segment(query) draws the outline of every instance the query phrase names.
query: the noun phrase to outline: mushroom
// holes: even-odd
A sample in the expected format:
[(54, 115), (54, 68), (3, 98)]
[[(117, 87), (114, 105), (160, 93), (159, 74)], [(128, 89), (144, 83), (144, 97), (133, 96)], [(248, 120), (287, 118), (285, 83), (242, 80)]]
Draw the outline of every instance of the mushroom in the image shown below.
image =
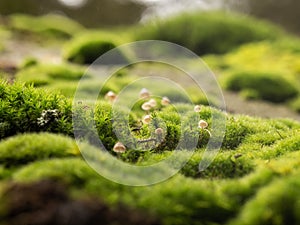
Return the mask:
[(148, 102), (151, 106), (153, 108), (157, 106), (157, 103), (155, 99), (150, 99)]
[(150, 123), (152, 118), (151, 117), (150, 115), (146, 115), (146, 117), (145, 115), (142, 121), (144, 124), (149, 124)]
[(139, 96), (140, 94), (140, 98), (145, 99), (150, 98), (150, 92), (145, 88), (143, 88), (140, 92)]
[(151, 110), (151, 108), (152, 108), (150, 103), (149, 102), (145, 102), (141, 107), (144, 111), (148, 111), (147, 112)]
[(105, 96), (105, 99), (111, 102), (114, 102), (117, 97), (117, 96), (113, 91), (109, 91)]
[(198, 113), (201, 111), (201, 106), (200, 105), (196, 105), (194, 108), (194, 110), (197, 114)]
[(170, 100), (169, 98), (165, 96), (165, 97), (162, 98), (161, 103), (164, 107), (165, 106), (169, 105), (171, 101)]
[(198, 127), (208, 132), (208, 133), (211, 138), (211, 132), (207, 129), (206, 128), (208, 127), (208, 123), (206, 121), (202, 120), (200, 120), (198, 124)]
[(164, 132), (162, 128), (157, 128), (155, 131), (155, 133), (157, 137), (157, 141), (160, 142), (162, 141), (163, 132)]
[(198, 124), (198, 127), (202, 129), (204, 129), (208, 127), (208, 123), (206, 121), (202, 120), (200, 120)]
[(124, 153), (126, 151), (126, 147), (120, 142), (118, 142), (114, 145), (113, 150), (113, 151), (119, 154), (120, 153)]

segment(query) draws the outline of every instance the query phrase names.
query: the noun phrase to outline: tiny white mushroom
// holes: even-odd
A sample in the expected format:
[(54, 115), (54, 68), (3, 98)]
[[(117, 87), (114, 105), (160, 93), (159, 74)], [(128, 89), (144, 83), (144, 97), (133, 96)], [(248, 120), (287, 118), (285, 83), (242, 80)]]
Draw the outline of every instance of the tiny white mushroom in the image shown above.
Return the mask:
[(158, 135), (162, 135), (163, 133), (163, 129), (162, 128), (158, 128), (155, 130), (155, 134)]
[(143, 88), (140, 92), (139, 94), (141, 99), (142, 98), (145, 99), (150, 98), (150, 92), (145, 88)]
[(206, 121), (202, 120), (200, 120), (198, 124), (198, 127), (202, 129), (204, 129), (208, 127), (208, 123)]
[(201, 106), (200, 105), (196, 105), (194, 108), (194, 110), (197, 114), (198, 113), (201, 111)]
[(200, 120), (198, 124), (198, 127), (206, 131), (209, 135), (210, 136), (212, 136), (210, 131), (207, 129), (206, 128), (208, 127), (208, 123), (206, 121), (202, 120)]
[(145, 117), (144, 115), (142, 122), (145, 124), (149, 124), (150, 123), (152, 118), (151, 117), (150, 115), (146, 115)]
[(170, 100), (168, 97), (163, 97), (161, 101), (161, 103), (164, 107), (165, 106), (169, 105), (171, 101)]
[(162, 141), (163, 136), (163, 132), (164, 132), (162, 128), (157, 128), (155, 131), (155, 133), (157, 137), (157, 141), (160, 142)]
[(151, 109), (152, 108), (150, 103), (149, 102), (145, 102), (141, 107), (144, 111), (150, 111)]
[(105, 96), (105, 99), (111, 102), (114, 102), (117, 97), (117, 96), (113, 91), (109, 91)]
[(126, 151), (126, 147), (120, 142), (118, 142), (114, 145), (113, 150), (114, 152), (119, 153), (124, 153)]
[(157, 106), (157, 103), (155, 99), (150, 99), (148, 102), (151, 106), (153, 108)]

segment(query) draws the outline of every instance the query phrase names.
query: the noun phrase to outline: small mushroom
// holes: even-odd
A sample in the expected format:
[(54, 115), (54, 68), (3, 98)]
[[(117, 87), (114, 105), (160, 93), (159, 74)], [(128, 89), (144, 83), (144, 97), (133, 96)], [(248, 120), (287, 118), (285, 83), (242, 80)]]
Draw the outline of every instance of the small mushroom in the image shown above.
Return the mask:
[(202, 120), (200, 120), (198, 124), (198, 127), (206, 131), (206, 133), (207, 131), (210, 137), (212, 136), (210, 131), (207, 129), (208, 125), (208, 123), (206, 121)]
[(152, 119), (150, 115), (146, 115), (146, 117), (145, 115), (142, 121), (144, 124), (149, 124), (150, 123)]
[(197, 114), (198, 113), (201, 111), (201, 106), (200, 105), (196, 105), (194, 108), (194, 110)]
[(165, 96), (165, 97), (162, 98), (161, 103), (164, 107), (165, 106), (169, 105), (171, 101), (170, 100), (169, 98)]
[(163, 133), (164, 132), (162, 128), (157, 128), (155, 131), (155, 133), (157, 137), (157, 141), (160, 142), (162, 141)]
[(114, 152), (119, 153), (124, 153), (126, 151), (126, 147), (120, 142), (118, 142), (114, 145), (113, 150)]
[(114, 102), (117, 97), (117, 96), (113, 91), (109, 91), (105, 96), (105, 99), (111, 102)]
[(198, 127), (202, 129), (204, 129), (208, 127), (208, 123), (206, 121), (202, 120), (200, 120), (198, 124)]
[(155, 99), (150, 99), (148, 102), (151, 106), (153, 108), (157, 106), (157, 103)]
[(144, 111), (148, 111), (147, 112), (151, 110), (151, 108), (152, 108), (150, 103), (149, 102), (145, 102), (141, 107)]
[(140, 94), (140, 98), (145, 99), (150, 98), (150, 92), (145, 88), (143, 88), (140, 92), (139, 96)]

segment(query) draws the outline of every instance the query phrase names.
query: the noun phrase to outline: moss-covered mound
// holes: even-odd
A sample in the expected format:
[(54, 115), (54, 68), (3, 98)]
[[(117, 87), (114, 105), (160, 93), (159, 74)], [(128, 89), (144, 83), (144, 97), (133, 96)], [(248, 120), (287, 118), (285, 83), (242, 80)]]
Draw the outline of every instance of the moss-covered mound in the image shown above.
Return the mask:
[[(66, 44), (63, 51), (63, 56), (66, 60), (77, 63), (82, 64), (91, 64), (102, 55), (110, 50), (114, 49), (124, 41), (117, 35), (112, 33), (104, 32), (88, 32), (75, 37), (71, 42)], [(102, 62), (106, 64), (110, 64), (127, 63), (128, 61), (127, 56), (122, 52), (117, 52), (112, 55), (110, 61), (108, 58), (108, 62)]]
[[(102, 100), (98, 102), (94, 111), (89, 105), (77, 104), (71, 116), (70, 103), (62, 97), (19, 84), (11, 85), (1, 83), (1, 121), (3, 137), (13, 136), (0, 142), (0, 167), (1, 191), (0, 217), (2, 223), (18, 224), (21, 219), (32, 223), (38, 218), (40, 222), (40, 212), (50, 216), (44, 220), (55, 224), (58, 217), (48, 206), (37, 207), (36, 199), (54, 204), (56, 208), (68, 209), (63, 215), (89, 220), (91, 215), (102, 215), (104, 220), (118, 224), (119, 220), (114, 217), (119, 209), (125, 207), (130, 215), (137, 213), (140, 217), (125, 217), (132, 224), (139, 223), (143, 217), (149, 218), (149, 224), (164, 224), (275, 224), (297, 224), (299, 220), (298, 209), (299, 196), (297, 190), (300, 171), (299, 153), (300, 149), (300, 123), (286, 119), (264, 119), (245, 116), (227, 115), (213, 108), (202, 106), (200, 112), (193, 112), (194, 106), (176, 103), (168, 106), (158, 105), (151, 113), (152, 121), (141, 125), (140, 121), (145, 114), (139, 107), (133, 109), (129, 116), (118, 110), (116, 116), (112, 118), (112, 106), (110, 102)], [(141, 167), (154, 164), (170, 157), (180, 142), (178, 153), (169, 166), (176, 167), (177, 163), (191, 153), (192, 142), (196, 143), (196, 148), (190, 159), (181, 169), (178, 174), (166, 181), (155, 185), (144, 187), (136, 187), (124, 186), (104, 178), (91, 168), (81, 155), (74, 139), (61, 135), (73, 133), (72, 116), (80, 120), (74, 128), (79, 139), (87, 138), (86, 122), (96, 128), (100, 138), (110, 154), (101, 154), (101, 166), (107, 166), (107, 173), (117, 173), (110, 165), (111, 155), (117, 155), (113, 150), (115, 144), (118, 140), (116, 132), (120, 133), (127, 148), (125, 153), (118, 154), (119, 160)], [(214, 160), (206, 170), (199, 171), (199, 165), (209, 137), (209, 131), (214, 135), (212, 128), (212, 114), (226, 116), (226, 131), (222, 147)], [(146, 143), (159, 140), (153, 130), (163, 126), (164, 139), (152, 148)], [(90, 144), (80, 143), (80, 151), (98, 154)], [(16, 203), (16, 199), (20, 199), (20, 193), (29, 193), (23, 196), (25, 201), (32, 202), (32, 208)], [(207, 130), (198, 127), (198, 119), (206, 120), (208, 124)], [(45, 183), (52, 187), (52, 200), (43, 198), (48, 193)], [(149, 151), (141, 151), (132, 144), (136, 140), (142, 140), (142, 148)], [(65, 185), (68, 194), (60, 192), (60, 184)], [(103, 215), (99, 211), (99, 202), (103, 202)], [(179, 141), (179, 136), (190, 137), (184, 142)], [(85, 207), (83, 211), (72, 213), (80, 207)], [(178, 112), (184, 112), (190, 109), (182, 118)], [(85, 203), (85, 198), (94, 199), (89, 203)], [(59, 134), (44, 133), (35, 131), (46, 131)], [(287, 207), (283, 207), (285, 200), (289, 203)], [(129, 117), (128, 124), (124, 123), (124, 119)], [(36, 198), (31, 198), (31, 192), (35, 193)], [(63, 197), (55, 201), (57, 194)], [(162, 174), (167, 168), (161, 167)], [(10, 181), (16, 183), (11, 187)], [(114, 127), (122, 128), (114, 131)], [(25, 132), (26, 134), (13, 135)]]
[(257, 43), (247, 44), (231, 52), (224, 55), (209, 55), (204, 57), (204, 59), (214, 71), (217, 75), (222, 86), (229, 90), (240, 92), (242, 96), (248, 99), (260, 99), (272, 102), (286, 102), (288, 106), (299, 112), (299, 93), (300, 89), (299, 82), (299, 71), (300, 66), (299, 53), (300, 43), (298, 38), (287, 38), (272, 43), (266, 41)]
[(54, 14), (50, 14), (42, 16), (37, 17), (26, 15), (20, 14), (16, 14), (9, 17), (9, 24), (11, 28), (17, 31), (24, 32), (30, 34), (41, 35), (45, 37), (56, 38), (69, 38), (73, 36), (83, 30), (83, 27), (75, 21), (71, 20), (66, 17)]
[(297, 86), (282, 75), (279, 75), (266, 72), (267, 73), (253, 72), (239, 72), (234, 73), (227, 77), (225, 87), (230, 90), (235, 91), (242, 91), (245, 97), (250, 98), (267, 100), (273, 102), (283, 102), (296, 97), (299, 92)]
[(53, 85), (59, 81), (79, 81), (85, 73), (85, 68), (79, 66), (67, 64), (39, 64), (39, 62), (26, 60), (24, 63), (23, 67), (17, 75), (16, 73), (16, 79), (21, 82), (28, 84), (32, 84), (36, 87), (44, 86)]
[(166, 20), (158, 21), (154, 23), (146, 24), (138, 29), (136, 32), (136, 40), (142, 40), (146, 39), (163, 40), (179, 44), (186, 47), (200, 55), (211, 53), (225, 53), (243, 44), (250, 42), (254, 42), (264, 40), (274, 40), (278, 38), (282, 35), (282, 31), (278, 28), (268, 23), (254, 19), (254, 18), (219, 12), (212, 13), (201, 12), (189, 13), (177, 16)]
[(52, 94), (43, 90), (38, 90), (30, 86), (25, 86), (21, 84), (8, 85), (7, 83), (2, 81), (0, 84), (0, 96), (1, 100), (0, 107), (0, 139), (20, 133), (28, 132), (49, 131), (56, 133), (63, 133), (69, 135), (73, 134), (71, 120), (72, 120), (71, 105), (69, 101), (61, 96), (56, 94)]

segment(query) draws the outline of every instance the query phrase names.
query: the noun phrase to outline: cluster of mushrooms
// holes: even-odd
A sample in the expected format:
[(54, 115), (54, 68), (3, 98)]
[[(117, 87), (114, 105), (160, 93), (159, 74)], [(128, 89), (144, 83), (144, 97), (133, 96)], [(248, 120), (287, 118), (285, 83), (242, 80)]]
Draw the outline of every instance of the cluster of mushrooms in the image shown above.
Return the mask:
[[(141, 109), (146, 112), (146, 115), (143, 117), (142, 122), (144, 124), (148, 124), (151, 122), (152, 118), (150, 114), (150, 111), (155, 108), (156, 108), (157, 104), (157, 101), (153, 98), (151, 98), (151, 95), (149, 91), (145, 88), (144, 88), (139, 92), (140, 99), (147, 100), (149, 100), (142, 104)], [(126, 148), (124, 144), (122, 142), (118, 142), (113, 146), (113, 151), (117, 153), (117, 154), (121, 154), (126, 152)], [(116, 100), (117, 96), (113, 91), (109, 91), (105, 96), (106, 100), (112, 103)], [(200, 128), (208, 132), (209, 135), (212, 136), (211, 135), (210, 131), (206, 128), (208, 127), (208, 123), (204, 120), (200, 120), (198, 124), (198, 128)], [(161, 99), (161, 105), (163, 106), (167, 106), (171, 104), (171, 102), (169, 98), (165, 96)], [(159, 139), (163, 136), (164, 130), (161, 128), (156, 128), (155, 133), (158, 139)], [(193, 110), (198, 113), (202, 110), (200, 105), (196, 105)]]

